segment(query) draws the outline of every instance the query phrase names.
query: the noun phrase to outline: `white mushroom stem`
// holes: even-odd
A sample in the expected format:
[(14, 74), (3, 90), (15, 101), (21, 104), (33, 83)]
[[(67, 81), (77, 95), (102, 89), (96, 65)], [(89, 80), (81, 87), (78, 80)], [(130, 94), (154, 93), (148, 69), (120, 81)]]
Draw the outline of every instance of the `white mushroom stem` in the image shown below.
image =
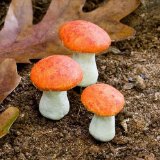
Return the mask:
[(113, 139), (115, 135), (115, 116), (108, 116), (104, 117), (96, 115), (95, 114), (91, 121), (89, 128), (89, 131), (92, 136), (96, 139), (100, 141), (105, 142), (109, 141)]
[(70, 106), (69, 103), (67, 95), (67, 92), (65, 91), (59, 91), (61, 92), (53, 91), (44, 91), (40, 101), (39, 108), (40, 113), (45, 117), (53, 120), (59, 120), (65, 116), (69, 111)]
[(82, 82), (77, 86), (85, 87), (88, 86), (97, 82), (98, 76), (98, 72), (96, 63), (95, 58), (95, 54), (91, 54), (81, 53), (83, 54), (79, 53), (75, 53), (72, 58), (77, 62), (79, 63), (82, 69), (83, 73), (83, 78)]

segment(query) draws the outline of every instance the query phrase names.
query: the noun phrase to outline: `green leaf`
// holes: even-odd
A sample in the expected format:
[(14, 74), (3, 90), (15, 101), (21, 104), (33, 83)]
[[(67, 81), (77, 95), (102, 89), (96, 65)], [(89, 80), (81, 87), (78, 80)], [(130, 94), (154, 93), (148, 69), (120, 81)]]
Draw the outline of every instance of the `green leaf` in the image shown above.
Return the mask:
[(6, 135), (9, 131), (10, 128), (19, 115), (19, 109), (15, 107), (10, 107), (8, 108), (3, 112), (0, 114), (0, 138), (1, 138)]

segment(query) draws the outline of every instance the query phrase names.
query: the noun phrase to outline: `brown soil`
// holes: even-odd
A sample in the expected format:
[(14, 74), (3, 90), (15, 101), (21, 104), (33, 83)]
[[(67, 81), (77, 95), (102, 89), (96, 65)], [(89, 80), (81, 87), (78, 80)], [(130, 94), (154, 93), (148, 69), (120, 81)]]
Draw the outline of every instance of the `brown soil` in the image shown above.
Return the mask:
[[(99, 82), (107, 83), (119, 89), (124, 95), (126, 100), (126, 104), (124, 110), (116, 116), (116, 136), (112, 141), (105, 143), (98, 142), (89, 135), (88, 126), (93, 115), (85, 110), (80, 100), (80, 95), (75, 89), (68, 91), (68, 96), (70, 101), (71, 107), (69, 114), (59, 121), (51, 121), (41, 116), (38, 110), (38, 104), (42, 93), (35, 88), (30, 81), (29, 74), (32, 65), (28, 64), (18, 64), (18, 73), (22, 76), (22, 80), (20, 84), (12, 94), (7, 97), (1, 106), (7, 107), (9, 105), (17, 106), (21, 112), (20, 116), (11, 128), (10, 133), (1, 139), (0, 140), (0, 160), (70, 160), (74, 159), (79, 160), (160, 160), (160, 75), (160, 17), (160, 1), (156, 0), (152, 1), (142, 0), (143, 4), (133, 13), (122, 21), (138, 30), (134, 39), (115, 43), (112, 44), (113, 47), (108, 54), (97, 56), (97, 63), (99, 71)], [(0, 16), (2, 21), (6, 11), (6, 2), (0, 2), (0, 8), (5, 12)], [(38, 1), (44, 3), (47, 1)], [(41, 10), (41, 6), (37, 8)], [(35, 14), (37, 9), (35, 8)]]

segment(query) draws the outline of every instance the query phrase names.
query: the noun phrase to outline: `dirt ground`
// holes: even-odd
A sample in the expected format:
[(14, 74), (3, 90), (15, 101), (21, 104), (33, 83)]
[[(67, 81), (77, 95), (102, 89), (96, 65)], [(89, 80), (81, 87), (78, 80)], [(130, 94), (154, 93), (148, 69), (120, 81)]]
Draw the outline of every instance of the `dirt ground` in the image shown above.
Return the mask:
[[(38, 104), (42, 93), (35, 88), (30, 81), (29, 74), (32, 64), (18, 64), (18, 71), (22, 78), (20, 85), (4, 101), (1, 106), (7, 107), (9, 105), (17, 106), (21, 112), (20, 116), (11, 128), (10, 133), (0, 140), (0, 160), (70, 160), (74, 159), (79, 160), (160, 160), (160, 1), (150, 1), (142, 0), (143, 4), (133, 13), (122, 21), (135, 28), (137, 33), (134, 39), (113, 43), (109, 53), (102, 55), (96, 57), (99, 73), (99, 82), (103, 82), (112, 85), (118, 89), (124, 94), (126, 102), (124, 110), (116, 116), (116, 136), (112, 141), (105, 143), (98, 142), (89, 135), (88, 128), (90, 122), (93, 115), (92, 113), (87, 112), (80, 101), (80, 95), (75, 88), (68, 92), (71, 108), (69, 114), (59, 121), (51, 121), (41, 116), (38, 110)], [(35, 16), (35, 20), (38, 13), (38, 9), (42, 8), (43, 4), (49, 2), (42, 0), (34, 6)], [(0, 10), (6, 11), (7, 0), (0, 3)], [(1, 25), (4, 18), (1, 11), (0, 15)], [(42, 13), (45, 13), (45, 9), (42, 9)], [(39, 6), (40, 2), (43, 3)]]

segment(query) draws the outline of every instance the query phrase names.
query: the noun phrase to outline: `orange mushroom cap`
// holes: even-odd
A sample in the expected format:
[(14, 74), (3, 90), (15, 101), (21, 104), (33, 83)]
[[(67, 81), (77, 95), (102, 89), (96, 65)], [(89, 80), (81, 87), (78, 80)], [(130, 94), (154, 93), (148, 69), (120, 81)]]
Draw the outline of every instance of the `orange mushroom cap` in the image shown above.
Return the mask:
[(60, 55), (54, 55), (43, 59), (34, 65), (31, 71), (30, 77), (34, 85), (41, 90), (46, 91), (65, 91), (70, 89), (74, 87), (82, 81), (83, 76), (81, 68), (79, 64), (69, 57), (68, 56)]
[(108, 34), (103, 29), (96, 25), (90, 22), (82, 20), (74, 20), (76, 21), (71, 21), (64, 24), (60, 27), (59, 32), (60, 39), (61, 39), (65, 47), (71, 50), (76, 51), (82, 53), (97, 53), (97, 54), (108, 49), (111, 43), (111, 40)]
[(123, 107), (125, 102), (124, 97), (118, 90), (111, 86), (106, 84), (101, 83), (99, 84), (94, 84), (84, 89), (84, 90), (81, 96), (81, 100), (84, 105), (87, 109), (88, 110), (100, 116), (113, 116), (120, 112), (121, 111)]

